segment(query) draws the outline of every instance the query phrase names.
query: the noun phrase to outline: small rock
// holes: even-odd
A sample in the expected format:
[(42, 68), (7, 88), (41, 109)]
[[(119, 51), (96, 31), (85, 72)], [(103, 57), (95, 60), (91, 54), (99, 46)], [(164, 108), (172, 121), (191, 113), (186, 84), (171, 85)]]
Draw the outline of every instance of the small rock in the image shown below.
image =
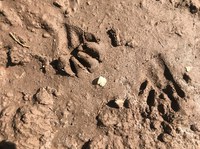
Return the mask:
[(107, 103), (107, 107), (108, 106), (112, 108), (118, 108), (116, 109), (120, 108), (124, 108), (122, 107), (128, 108), (130, 107), (126, 107), (125, 104), (126, 100), (125, 100), (122, 98), (116, 98), (112, 100), (111, 100)]
[(150, 125), (151, 129), (155, 129), (159, 130), (160, 128), (160, 124), (161, 126), (160, 121), (153, 121), (153, 123), (152, 121)]
[(126, 41), (125, 46), (132, 48), (137, 47), (137, 45), (136, 41), (132, 40), (127, 42)]
[(192, 67), (188, 66), (184, 68), (186, 69), (186, 73), (187, 72), (191, 71)]
[(14, 97), (14, 94), (11, 92), (7, 92), (6, 95), (6, 97), (10, 98)]
[(168, 143), (172, 141), (172, 136), (166, 133), (164, 133), (160, 135), (161, 139), (160, 137), (161, 141)]
[(54, 101), (52, 95), (48, 93), (46, 89), (44, 88), (40, 88), (37, 94), (36, 95), (36, 100), (39, 104), (46, 105), (53, 105)]
[(124, 100), (120, 99), (116, 99), (115, 102), (118, 106), (120, 108), (122, 108), (124, 105)]
[(45, 38), (49, 38), (50, 36), (51, 35), (47, 33), (43, 33), (42, 37)]
[(31, 96), (28, 94), (24, 94), (23, 96), (23, 100), (27, 101), (31, 101)]
[(92, 2), (88, 1), (85, 3), (90, 6), (92, 4), (90, 3)]
[(104, 87), (106, 85), (107, 81), (107, 79), (101, 76), (98, 78), (97, 84), (101, 86), (102, 87)]

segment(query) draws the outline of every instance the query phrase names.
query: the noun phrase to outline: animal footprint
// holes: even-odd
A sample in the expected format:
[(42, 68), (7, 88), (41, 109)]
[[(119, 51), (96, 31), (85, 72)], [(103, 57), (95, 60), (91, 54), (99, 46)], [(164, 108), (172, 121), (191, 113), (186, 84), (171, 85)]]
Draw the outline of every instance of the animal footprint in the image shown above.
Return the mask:
[(149, 116), (151, 113), (153, 108), (157, 107), (158, 112), (160, 113), (163, 118), (163, 119), (168, 121), (167, 115), (170, 113), (175, 113), (180, 111), (181, 109), (181, 105), (182, 99), (185, 99), (186, 95), (184, 91), (177, 81), (175, 79), (172, 73), (168, 64), (165, 60), (161, 55), (159, 55), (157, 61), (153, 64), (149, 70), (150, 73), (149, 78), (144, 81), (140, 84), (138, 96), (145, 96), (147, 105), (148, 106), (147, 115)]
[[(162, 55), (157, 55), (159, 56), (152, 60), (150, 66), (148, 70), (147, 77), (140, 85), (138, 93), (138, 97), (142, 99), (144, 104), (142, 104), (141, 111), (142, 109), (141, 115), (144, 120), (148, 119), (147, 124), (152, 131), (154, 131), (157, 136), (157, 139), (162, 142), (167, 142), (172, 139), (176, 131), (176, 125), (174, 125), (177, 120), (179, 121), (179, 116), (184, 110), (184, 102), (187, 97), (183, 86), (180, 85), (178, 81), (177, 76), (173, 76), (175, 71), (177, 75), (178, 70), (173, 70), (174, 67), (170, 67), (170, 65)], [(186, 74), (178, 78), (181, 78), (187, 82), (190, 76), (185, 76)]]
[(66, 24), (68, 47), (70, 54), (68, 53), (61, 55), (58, 59), (57, 67), (58, 71), (62, 72), (69, 75), (70, 76), (79, 76), (82, 71), (89, 72), (91, 73), (95, 71), (99, 65), (100, 61), (101, 63), (103, 59), (103, 54), (102, 52), (104, 48), (103, 47), (102, 43), (99, 43), (99, 41), (93, 34), (85, 32), (81, 29), (75, 26), (70, 25)]

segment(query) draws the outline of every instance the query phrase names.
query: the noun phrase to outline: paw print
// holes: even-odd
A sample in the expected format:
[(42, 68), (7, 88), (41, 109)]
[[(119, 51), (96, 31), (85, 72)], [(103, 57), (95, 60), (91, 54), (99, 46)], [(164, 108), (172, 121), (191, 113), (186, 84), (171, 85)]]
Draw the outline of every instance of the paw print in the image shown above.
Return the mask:
[[(169, 65), (164, 58), (160, 55), (159, 56), (157, 64), (156, 64), (150, 68), (151, 74), (151, 78), (145, 80), (140, 86), (139, 93), (138, 95), (141, 96), (142, 94), (146, 94), (147, 99), (146, 101), (149, 108), (151, 112), (151, 108), (157, 105), (159, 110), (160, 108), (159, 107), (163, 106), (164, 103), (160, 102), (162, 101), (166, 103), (165, 105), (169, 104), (167, 105), (170, 107), (171, 111), (176, 112), (180, 111), (181, 109), (181, 104), (180, 106), (181, 101), (185, 99), (186, 98), (186, 94), (181, 86), (175, 79), (173, 74), (170, 69)], [(145, 93), (145, 90), (149, 90), (148, 93)], [(162, 100), (157, 100), (159, 99), (164, 99)], [(152, 73), (155, 72), (157, 73)]]
[[(175, 127), (172, 123), (178, 118), (180, 113), (181, 113), (183, 108), (183, 104), (181, 104), (187, 100), (187, 96), (183, 86), (179, 84), (179, 83), (174, 75), (175, 70), (171, 67), (169, 63), (164, 59), (162, 55), (158, 55), (158, 60), (156, 57), (156, 60), (151, 63), (149, 70), (148, 69), (149, 73), (147, 76), (147, 80), (146, 78), (141, 84), (139, 88), (138, 97), (142, 97), (141, 98), (144, 102), (144, 106), (141, 108), (142, 110), (141, 116), (145, 119), (149, 119), (150, 121), (149, 125), (152, 130), (156, 130), (158, 133), (158, 140), (164, 142), (166, 142), (168, 137), (172, 137), (175, 132)], [(162, 128), (161, 132), (160, 128)]]
[(95, 71), (103, 60), (103, 49), (104, 51), (103, 45), (93, 34), (85, 32), (81, 29), (75, 26), (72, 26), (67, 24), (66, 26), (68, 45), (69, 53), (63, 54), (58, 58), (57, 65), (57, 70), (63, 74), (66, 74), (70, 76), (79, 76), (82, 71), (88, 72), (91, 73)]

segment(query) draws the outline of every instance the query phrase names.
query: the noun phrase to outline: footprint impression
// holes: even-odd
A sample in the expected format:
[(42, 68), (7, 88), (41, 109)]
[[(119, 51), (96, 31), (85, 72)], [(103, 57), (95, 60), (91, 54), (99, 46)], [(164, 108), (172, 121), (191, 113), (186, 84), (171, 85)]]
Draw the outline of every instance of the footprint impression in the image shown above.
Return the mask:
[(66, 54), (62, 54), (58, 59), (54, 65), (58, 73), (67, 75), (72, 76), (79, 76), (79, 75), (82, 71), (89, 72), (91, 73), (95, 71), (103, 59), (103, 52), (104, 48), (102, 43), (91, 33), (85, 32), (80, 28), (72, 25), (66, 24), (65, 24), (67, 35), (67, 43), (69, 51), (70, 52), (66, 52)]

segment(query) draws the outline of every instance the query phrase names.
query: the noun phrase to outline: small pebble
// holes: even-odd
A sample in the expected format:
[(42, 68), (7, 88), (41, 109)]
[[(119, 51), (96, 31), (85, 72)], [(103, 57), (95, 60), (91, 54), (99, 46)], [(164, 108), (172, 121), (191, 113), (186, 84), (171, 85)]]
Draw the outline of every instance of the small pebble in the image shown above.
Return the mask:
[(136, 47), (137, 45), (137, 43), (133, 40), (127, 42), (126, 41), (125, 46), (132, 48)]
[(162, 136), (162, 141), (168, 143), (172, 141), (172, 136), (166, 133), (163, 133)]
[(122, 108), (124, 104), (124, 100), (120, 99), (116, 99), (115, 102), (118, 106), (120, 108)]
[(161, 126), (160, 121), (157, 120), (157, 121), (152, 122), (151, 124), (151, 128), (159, 130), (160, 128), (160, 124)]
[(7, 94), (6, 92), (6, 96), (9, 98), (12, 98), (14, 96), (12, 92), (8, 92)]
[(184, 68), (186, 69), (186, 73), (187, 72), (191, 71), (192, 67), (188, 66)]
[(89, 1), (86, 2), (87, 5), (91, 5), (91, 2)]
[(107, 81), (107, 79), (101, 76), (98, 78), (97, 84), (101, 86), (102, 87), (106, 85)]
[(49, 38), (50, 36), (51, 35), (47, 33), (43, 33), (42, 37), (45, 38)]
[(24, 93), (23, 100), (28, 101), (30, 101), (31, 100), (31, 96), (27, 94), (25, 94)]

